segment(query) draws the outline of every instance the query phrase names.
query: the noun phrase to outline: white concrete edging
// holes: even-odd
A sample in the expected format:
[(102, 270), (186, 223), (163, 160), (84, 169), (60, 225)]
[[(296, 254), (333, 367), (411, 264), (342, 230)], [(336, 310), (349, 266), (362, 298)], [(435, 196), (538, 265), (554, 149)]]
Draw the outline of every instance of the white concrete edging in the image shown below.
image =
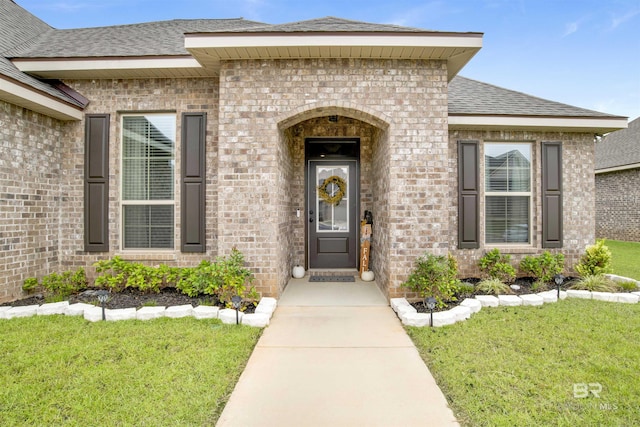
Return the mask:
[[(161, 306), (146, 306), (137, 310), (133, 308), (117, 309), (105, 309), (105, 317), (107, 321), (115, 321), (136, 319), (144, 321), (164, 317), (176, 318), (185, 317), (193, 317), (197, 319), (220, 319), (223, 323), (236, 324), (236, 311), (232, 309), (222, 309), (212, 306), (200, 306), (194, 307), (188, 304), (186, 305), (165, 307)], [(102, 321), (102, 307), (81, 303), (71, 304), (67, 301), (57, 303), (46, 303), (41, 305), (19, 306), (14, 307), (8, 306), (0, 306), (0, 319), (12, 319), (12, 318), (60, 314), (70, 316), (83, 316), (87, 321), (94, 322)], [(269, 325), (272, 316), (277, 306), (277, 299), (264, 296), (259, 302), (254, 313), (246, 314), (238, 311), (238, 321), (242, 324), (254, 327), (265, 327)]]
[[(548, 303), (558, 302), (558, 294), (556, 289), (539, 293), (519, 296), (513, 295), (500, 295), (496, 296), (486, 295), (478, 295), (474, 298), (468, 298), (462, 301), (458, 306), (446, 311), (433, 313), (433, 326), (438, 327), (448, 325), (468, 319), (484, 307), (513, 306), (538, 306)], [(591, 299), (610, 302), (635, 304), (640, 302), (640, 291), (628, 293), (613, 293), (570, 290), (560, 292), (560, 299), (573, 298)], [(390, 305), (404, 325), (421, 327), (430, 326), (431, 318), (430, 313), (417, 313), (416, 309), (404, 298), (391, 298)]]

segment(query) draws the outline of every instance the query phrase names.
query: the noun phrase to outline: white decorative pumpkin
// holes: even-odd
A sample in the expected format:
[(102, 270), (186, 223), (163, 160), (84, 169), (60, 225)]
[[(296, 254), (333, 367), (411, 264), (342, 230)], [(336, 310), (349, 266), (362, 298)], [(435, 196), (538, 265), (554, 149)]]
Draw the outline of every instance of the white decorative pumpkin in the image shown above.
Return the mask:
[(361, 276), (361, 279), (364, 281), (368, 282), (373, 281), (375, 277), (374, 272), (369, 270), (370, 271), (364, 271)]
[(292, 275), (293, 277), (299, 279), (299, 278), (303, 278), (305, 275), (305, 270), (303, 266), (297, 265), (293, 268)]

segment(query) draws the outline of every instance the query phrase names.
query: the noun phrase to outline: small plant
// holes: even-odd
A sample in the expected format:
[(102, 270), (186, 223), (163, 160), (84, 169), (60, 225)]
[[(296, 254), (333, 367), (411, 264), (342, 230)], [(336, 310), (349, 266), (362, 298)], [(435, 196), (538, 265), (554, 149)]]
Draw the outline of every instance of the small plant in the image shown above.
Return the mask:
[(475, 287), (472, 283), (466, 282), (462, 282), (458, 285), (457, 289), (456, 293), (460, 296), (461, 295), (473, 295), (475, 291)]
[(63, 299), (70, 295), (81, 291), (86, 288), (87, 281), (84, 269), (81, 267), (74, 271), (68, 271), (61, 274), (53, 273), (43, 277), (42, 282), (42, 287), (55, 296), (59, 296)]
[(253, 280), (252, 272), (244, 266), (244, 255), (234, 247), (229, 257), (218, 257), (215, 262), (204, 260), (196, 267), (191, 269), (183, 269), (179, 280), (176, 286), (181, 292), (191, 297), (196, 297), (200, 295), (210, 295), (216, 297), (218, 301), (230, 306), (232, 297), (237, 295), (245, 299), (256, 300), (259, 296), (255, 289), (249, 285)]
[(101, 273), (95, 280), (96, 287), (109, 289), (114, 292), (119, 292), (127, 288), (132, 288), (137, 289), (142, 292), (153, 293), (159, 293), (162, 288), (176, 285), (181, 275), (181, 269), (163, 264), (156, 267), (148, 266), (141, 263), (134, 263), (123, 260), (118, 256), (111, 259), (98, 261), (94, 265), (96, 268), (96, 272)]
[(599, 292), (616, 292), (618, 288), (617, 284), (607, 277), (602, 274), (595, 275), (590, 275), (583, 277), (572, 285), (570, 289), (585, 290)]
[(637, 282), (631, 281), (624, 281), (620, 282), (617, 282), (617, 285), (621, 292), (629, 292), (640, 291), (640, 289), (636, 283)]
[(583, 277), (608, 273), (612, 271), (611, 262), (612, 264), (612, 255), (604, 240), (598, 240), (595, 244), (587, 247), (579, 262), (574, 269)]
[(38, 279), (34, 277), (32, 277), (25, 279), (25, 280), (22, 287), (23, 291), (27, 292), (28, 293), (34, 292), (37, 287), (39, 286)]
[(516, 275), (515, 268), (510, 264), (511, 256), (501, 254), (499, 249), (495, 248), (488, 252), (479, 260), (478, 265), (481, 271), (489, 278), (494, 279), (498, 279), (503, 282), (510, 283), (515, 279)]
[(482, 280), (475, 287), (476, 291), (482, 294), (491, 295), (509, 294), (512, 293), (511, 288), (500, 280), (496, 278)]
[(520, 269), (526, 274), (533, 276), (536, 280), (535, 286), (539, 289), (545, 288), (547, 284), (552, 282), (555, 275), (561, 273), (564, 269), (564, 255), (560, 253), (554, 255), (547, 251), (536, 257), (532, 256), (525, 256), (520, 263)]
[(450, 254), (447, 256), (437, 256), (430, 254), (425, 254), (416, 260), (414, 269), (409, 276), (407, 281), (401, 285), (416, 292), (423, 298), (432, 296), (436, 299), (438, 308), (444, 308), (447, 302), (456, 300), (455, 293), (459, 289), (460, 281), (457, 277), (457, 264), (454, 258)]
[(158, 305), (156, 300), (148, 300), (141, 305), (144, 307), (154, 307)]

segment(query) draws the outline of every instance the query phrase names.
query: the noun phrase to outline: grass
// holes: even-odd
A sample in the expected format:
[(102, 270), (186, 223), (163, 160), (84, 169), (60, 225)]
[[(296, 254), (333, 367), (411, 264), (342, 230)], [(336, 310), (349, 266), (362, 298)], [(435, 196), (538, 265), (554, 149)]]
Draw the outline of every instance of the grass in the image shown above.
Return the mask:
[(607, 245), (612, 253), (613, 272), (618, 275), (635, 279), (636, 280), (640, 280), (640, 264), (638, 261), (640, 258), (640, 242), (630, 242), (611, 240), (606, 240), (605, 244)]
[[(570, 426), (585, 425), (631, 426), (640, 423), (640, 408), (637, 403), (640, 392), (640, 330), (637, 320), (640, 316), (640, 304), (625, 304), (588, 300), (571, 299), (539, 307), (502, 307), (482, 310), (467, 321), (443, 328), (406, 328), (463, 426)], [(597, 399), (589, 390), (598, 391), (598, 383), (602, 388)], [(589, 397), (581, 398), (587, 390)]]
[(45, 426), (132, 425), (141, 426), (214, 425), (237, 381), (261, 333), (261, 329), (234, 325), (223, 325), (218, 320), (174, 319), (159, 319), (145, 322), (135, 321), (90, 323), (79, 317), (42, 316), (0, 321), (0, 417), (2, 426)]

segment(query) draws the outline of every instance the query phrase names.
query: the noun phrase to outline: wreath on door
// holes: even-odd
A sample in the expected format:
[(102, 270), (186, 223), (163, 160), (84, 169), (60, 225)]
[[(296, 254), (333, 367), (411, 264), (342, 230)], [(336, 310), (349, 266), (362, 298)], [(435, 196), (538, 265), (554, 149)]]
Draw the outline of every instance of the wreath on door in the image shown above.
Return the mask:
[[(344, 179), (338, 176), (334, 175), (325, 179), (323, 183), (318, 187), (318, 195), (322, 200), (331, 205), (336, 206), (340, 203), (345, 194), (347, 185)], [(330, 184), (334, 184), (339, 188), (332, 196), (327, 190)]]

